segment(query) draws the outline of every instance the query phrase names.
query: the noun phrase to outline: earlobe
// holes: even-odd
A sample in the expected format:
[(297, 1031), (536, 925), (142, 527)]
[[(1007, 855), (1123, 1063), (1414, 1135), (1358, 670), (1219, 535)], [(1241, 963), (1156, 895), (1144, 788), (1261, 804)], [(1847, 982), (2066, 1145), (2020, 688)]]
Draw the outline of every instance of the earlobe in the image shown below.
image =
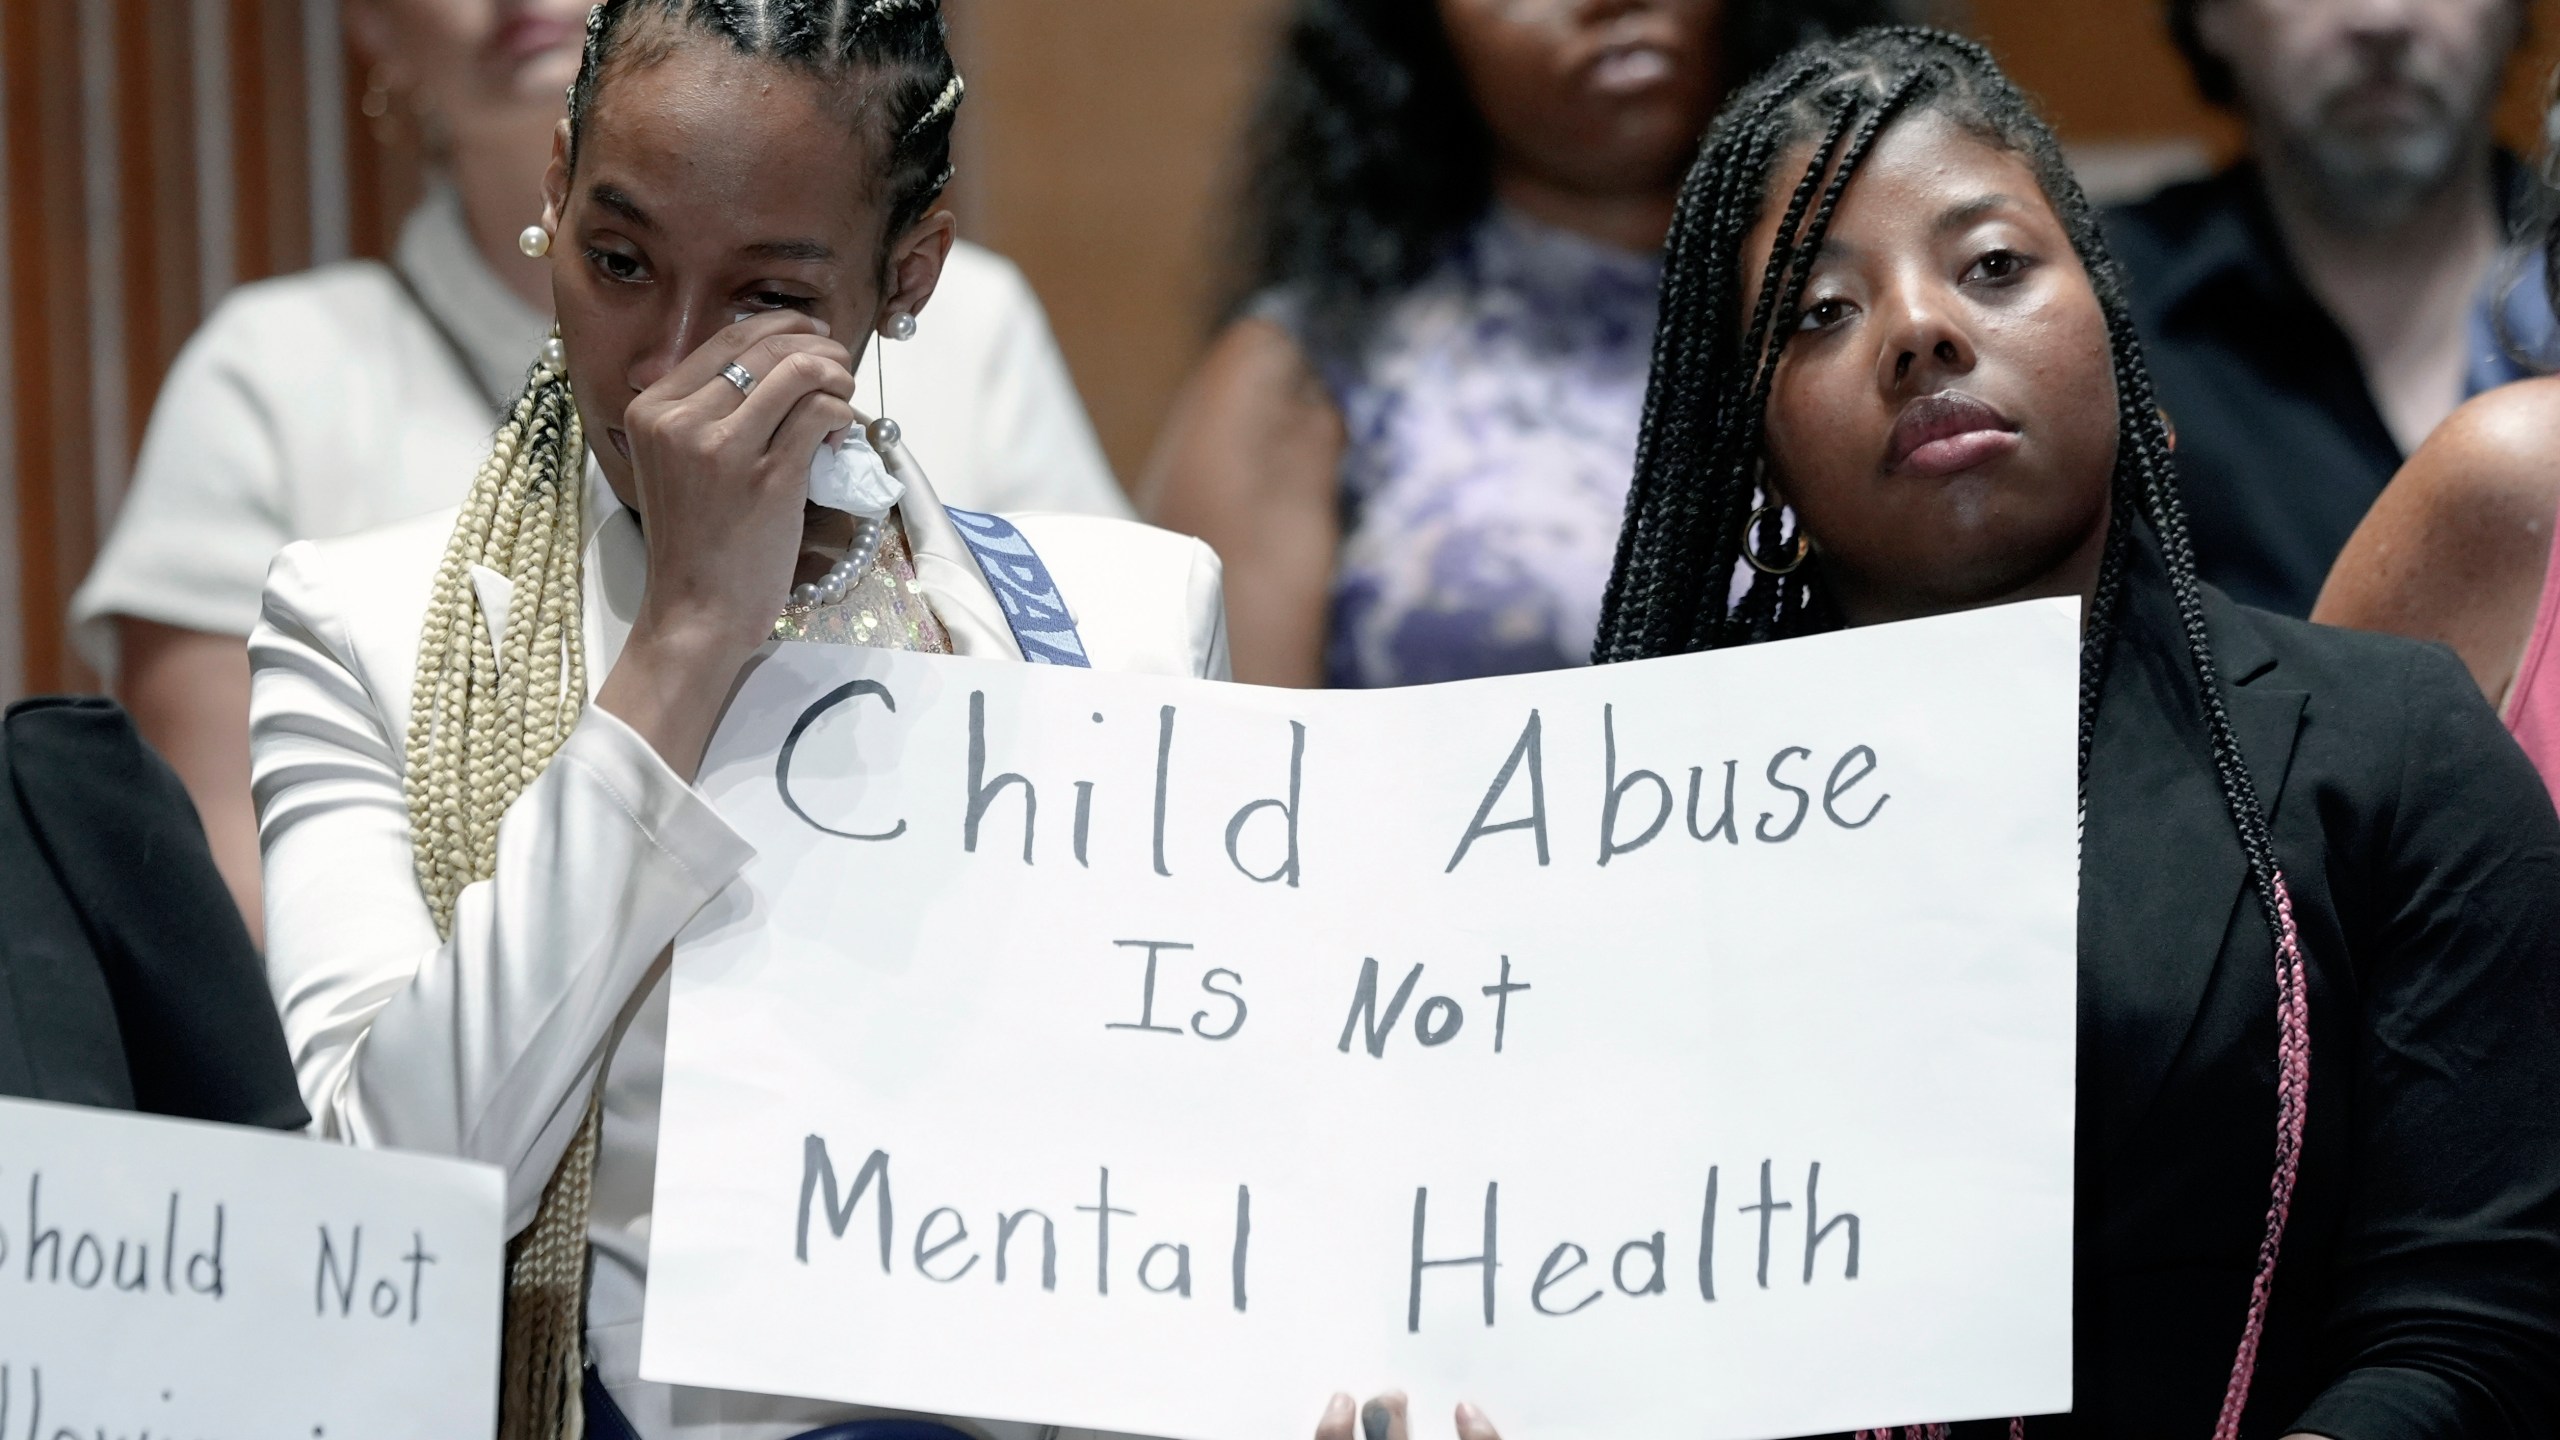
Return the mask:
[(542, 184), (544, 200), (543, 227), (557, 233), (565, 206), (569, 176), (569, 123), (564, 119), (554, 127), (551, 157), (545, 171)]
[(893, 316), (903, 313), (912, 318), (922, 314), (937, 288), (945, 265), (958, 237), (956, 219), (948, 209), (939, 209), (919, 221), (897, 244), (890, 259), (888, 293), (882, 295), (880, 329), (885, 334)]

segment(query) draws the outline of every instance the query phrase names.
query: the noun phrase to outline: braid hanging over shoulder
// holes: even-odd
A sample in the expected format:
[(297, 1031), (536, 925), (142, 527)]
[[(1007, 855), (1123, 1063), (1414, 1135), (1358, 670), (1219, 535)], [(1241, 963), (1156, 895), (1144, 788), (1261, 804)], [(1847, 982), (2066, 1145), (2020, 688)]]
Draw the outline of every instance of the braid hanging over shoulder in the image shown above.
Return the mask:
[[(464, 888), (495, 873), (497, 823), (562, 742), (585, 704), (585, 677), (579, 584), (584, 450), (582, 428), (564, 373), (544, 363), (536, 364), (470, 490), (437, 574), (421, 639), (406, 753), (406, 783), (417, 877), (440, 935), (450, 935), (455, 903)], [(492, 644), (471, 572), (477, 566), (504, 576), (512, 586), (503, 655)]]
[[(449, 939), (462, 892), (495, 874), (500, 823), (566, 740), (588, 699), (581, 602), (585, 442), (567, 374), (547, 361), (535, 365), (471, 488), (433, 585), (415, 676), (405, 780), (417, 880), (440, 935)], [(568, 94), (571, 167), (624, 41), (645, 25), (671, 43), (694, 35), (844, 87), (853, 123), (880, 135), (886, 243), (922, 219), (950, 181), (952, 129), (965, 89), (953, 65), (939, 0), (606, 0), (589, 11), (580, 71)], [(500, 1440), (578, 1440), (584, 1429), (582, 1394), (588, 1223), (601, 1122), (599, 1091), (543, 1193), (533, 1224), (510, 1244), (500, 1407)], [(511, 588), (501, 643), (492, 644), (473, 570), (504, 576)]]
[[(546, 362), (537, 363), (471, 488), (435, 579), (419, 649), (404, 774), (417, 877), (440, 937), (450, 938), (460, 893), (496, 873), (498, 831), (505, 814), (565, 740), (587, 700), (581, 565), (585, 449), (581, 425), (565, 373)], [(509, 1247), (501, 1434), (575, 1434), (587, 1205), (597, 1125), (592, 1104), (558, 1180), (546, 1191), (533, 1225)], [(481, 610), (474, 568), (493, 570), (511, 584), (502, 645), (493, 644)], [(526, 1430), (529, 1416), (566, 1416), (565, 1429)]]
[[(2171, 585), (2197, 713), (2272, 947), (2279, 1037), (2273, 1165), (2266, 1216), (2241, 1337), (2216, 1425), (2215, 1440), (2235, 1440), (2250, 1392), (2298, 1171), (2307, 1113), (2309, 1033), (2306, 967), (2267, 817), (2228, 713), (2171, 458), (2169, 438), (2115, 269), (2094, 215), (2050, 130), (1982, 47), (1942, 31), (1895, 25), (1801, 48), (1727, 104), (1689, 175), (1669, 237), (1654, 360), (1628, 508), (1593, 656), (1599, 664), (1751, 643), (1837, 627), (1812, 564), (1782, 574), (1760, 573), (1736, 596), (1736, 567), (1750, 547), (1768, 554), (1785, 538), (1762, 481), (1768, 407), (1780, 357), (1799, 323), (1801, 296), (1843, 193), (1881, 135), (1901, 118), (1931, 113), (2021, 157), (2034, 171), (2086, 270), (2107, 325), (2117, 392), (2119, 441), (2108, 539), (2083, 641), (2078, 747), (2084, 808), (2098, 711), (2121, 614), (2126, 569), (2140, 530), (2155, 535)], [(1755, 290), (1745, 291), (1745, 243), (1782, 193), (1777, 239)], [(1811, 153), (1802, 176), (1780, 188), (1778, 159), (1802, 147)]]

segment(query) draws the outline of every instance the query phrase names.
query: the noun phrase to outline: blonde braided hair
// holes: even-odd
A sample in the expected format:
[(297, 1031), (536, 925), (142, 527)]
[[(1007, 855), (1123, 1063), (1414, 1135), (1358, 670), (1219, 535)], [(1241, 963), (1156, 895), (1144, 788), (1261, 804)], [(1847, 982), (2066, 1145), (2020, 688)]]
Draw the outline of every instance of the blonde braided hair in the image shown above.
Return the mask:
[[(472, 486), (437, 573), (420, 643), (406, 753), (405, 783), (417, 879), (440, 936), (450, 938), (458, 899), (465, 887), (494, 876), (500, 822), (568, 735), (587, 699), (582, 607), (584, 438), (567, 375), (548, 359), (536, 364)], [(581, 1375), (587, 1220), (601, 1112), (591, 1096), (583, 1123), (545, 1191), (533, 1225), (510, 1248), (499, 1434), (506, 1440), (577, 1440), (582, 1434)], [(476, 565), (503, 575), (513, 585), (501, 648), (491, 642), (471, 573)]]
[[(550, 358), (534, 367), (470, 492), (437, 576), (421, 640), (405, 759), (417, 878), (440, 935), (449, 936), (461, 892), (495, 873), (500, 821), (565, 739), (587, 700), (581, 589), (585, 445), (565, 370)], [(589, 12), (579, 72), (567, 95), (570, 168), (628, 14), (720, 36), (738, 51), (817, 70), (870, 70), (888, 118), (889, 235), (901, 233), (923, 215), (951, 178), (950, 135), (964, 89), (951, 62), (939, 0), (600, 0)], [(601, 1120), (600, 1086), (526, 1230), (510, 1245), (499, 1440), (581, 1440), (584, 1428), (582, 1385), (588, 1220)], [(501, 653), (489, 640), (471, 577), (475, 564), (505, 576), (513, 587)]]

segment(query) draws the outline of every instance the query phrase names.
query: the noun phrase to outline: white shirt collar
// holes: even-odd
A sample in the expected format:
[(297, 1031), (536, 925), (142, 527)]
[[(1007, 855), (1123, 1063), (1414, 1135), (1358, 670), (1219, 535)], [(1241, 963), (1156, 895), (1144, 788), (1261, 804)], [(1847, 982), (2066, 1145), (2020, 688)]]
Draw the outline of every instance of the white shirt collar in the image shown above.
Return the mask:
[(516, 396), (550, 326), (550, 318), (526, 305), (489, 267), (472, 242), (457, 193), (449, 183), (436, 182), (403, 223), (393, 261), (437, 320), (468, 353), (476, 380), (502, 402)]

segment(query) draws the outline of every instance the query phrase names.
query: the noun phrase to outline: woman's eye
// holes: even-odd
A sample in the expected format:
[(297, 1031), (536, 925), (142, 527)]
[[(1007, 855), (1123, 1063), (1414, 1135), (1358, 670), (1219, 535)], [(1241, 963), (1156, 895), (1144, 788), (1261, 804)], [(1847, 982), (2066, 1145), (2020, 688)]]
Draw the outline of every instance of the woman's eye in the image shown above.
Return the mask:
[(2027, 268), (2029, 261), (2027, 257), (2015, 251), (2002, 249), (1989, 252), (1975, 262), (1972, 273), (1980, 278), (1996, 281), (2013, 278)]
[(634, 257), (622, 253), (591, 248), (586, 252), (590, 264), (608, 279), (620, 283), (635, 283), (646, 277), (644, 269)]
[(1798, 328), (1800, 332), (1811, 332), (1829, 328), (1847, 317), (1851, 308), (1846, 301), (1836, 298), (1823, 298), (1812, 301), (1805, 308)]

